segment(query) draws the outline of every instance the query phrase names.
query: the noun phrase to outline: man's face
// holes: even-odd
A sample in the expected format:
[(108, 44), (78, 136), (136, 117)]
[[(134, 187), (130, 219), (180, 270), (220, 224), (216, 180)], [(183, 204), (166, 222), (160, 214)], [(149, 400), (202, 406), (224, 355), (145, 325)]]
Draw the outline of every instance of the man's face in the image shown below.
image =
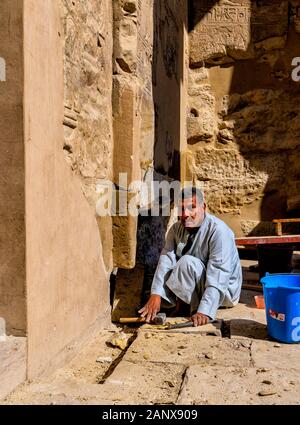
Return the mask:
[(199, 227), (203, 221), (205, 216), (205, 210), (206, 206), (204, 203), (200, 204), (196, 196), (191, 197), (193, 198), (186, 199), (179, 203), (179, 216), (182, 223), (185, 228), (188, 229)]

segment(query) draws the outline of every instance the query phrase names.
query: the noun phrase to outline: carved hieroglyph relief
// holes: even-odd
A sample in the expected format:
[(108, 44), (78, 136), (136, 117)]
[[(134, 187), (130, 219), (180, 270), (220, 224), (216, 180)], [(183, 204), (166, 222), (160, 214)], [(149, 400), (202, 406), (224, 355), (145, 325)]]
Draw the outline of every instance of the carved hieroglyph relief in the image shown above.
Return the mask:
[(228, 50), (233, 50), (246, 52), (249, 46), (251, 39), (250, 35), (251, 7), (251, 0), (242, 0), (235, 2), (224, 0), (216, 3), (215, 1), (205, 1), (201, 0), (195, 12), (194, 21), (196, 23), (190, 34), (191, 46), (190, 44), (191, 63), (196, 64), (208, 60), (228, 55)]

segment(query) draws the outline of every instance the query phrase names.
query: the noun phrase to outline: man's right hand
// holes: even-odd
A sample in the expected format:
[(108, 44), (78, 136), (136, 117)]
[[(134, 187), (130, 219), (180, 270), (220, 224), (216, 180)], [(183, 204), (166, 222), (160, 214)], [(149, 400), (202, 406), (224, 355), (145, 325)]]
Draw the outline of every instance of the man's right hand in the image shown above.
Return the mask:
[(141, 317), (145, 317), (146, 318), (146, 322), (148, 323), (155, 318), (156, 314), (160, 311), (161, 301), (161, 296), (154, 294), (152, 294), (149, 299), (145, 306), (138, 311), (141, 315)]

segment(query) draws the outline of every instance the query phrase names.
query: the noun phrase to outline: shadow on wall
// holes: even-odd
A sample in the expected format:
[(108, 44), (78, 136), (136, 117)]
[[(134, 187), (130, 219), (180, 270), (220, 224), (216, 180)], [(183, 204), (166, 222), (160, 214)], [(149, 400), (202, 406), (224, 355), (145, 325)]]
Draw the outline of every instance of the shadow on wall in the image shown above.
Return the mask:
[(183, 30), (182, 25), (184, 18), (181, 13), (184, 13), (184, 6), (181, 1), (168, 0), (163, 2), (159, 1), (154, 1), (153, 8), (153, 48), (152, 79), (153, 97), (155, 112), (155, 133), (154, 156), (154, 169), (160, 173), (176, 179), (180, 179), (180, 169), (179, 158), (180, 152), (181, 86), (183, 80), (184, 70)]
[[(293, 21), (296, 11), (292, 5), (296, 2), (263, 0), (205, 1), (189, 0), (190, 72), (203, 78), (201, 98), (203, 108), (190, 108), (192, 126), (200, 114), (207, 118), (202, 128), (192, 130), (188, 142), (194, 156), (197, 181), (202, 181), (205, 190), (209, 195), (213, 211), (226, 220), (226, 215), (231, 215), (234, 221), (239, 221), (243, 233), (249, 235), (272, 234), (275, 229), (271, 222), (274, 218), (297, 217), (300, 212), (300, 169), (298, 165), (300, 160), (300, 84), (292, 81), (292, 59), (300, 55), (300, 35), (295, 32)], [(209, 129), (209, 119), (214, 120)], [(204, 74), (208, 71), (207, 82)]]

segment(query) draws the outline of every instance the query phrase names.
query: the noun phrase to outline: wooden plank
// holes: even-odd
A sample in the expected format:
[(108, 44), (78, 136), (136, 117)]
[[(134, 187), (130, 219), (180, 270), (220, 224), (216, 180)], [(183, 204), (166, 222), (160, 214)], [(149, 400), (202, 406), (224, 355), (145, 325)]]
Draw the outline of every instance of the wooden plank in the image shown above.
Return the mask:
[(296, 223), (300, 222), (300, 218), (290, 218), (288, 219), (273, 219), (272, 222), (275, 223), (276, 229), (276, 233), (278, 236), (282, 236), (282, 224), (285, 223)]
[(242, 289), (251, 290), (259, 292), (263, 292), (263, 288), (262, 285), (250, 284), (243, 284), (242, 287)]
[(235, 239), (236, 243), (237, 246), (244, 245), (258, 245), (279, 244), (295, 244), (300, 243), (300, 235), (284, 235), (282, 236), (263, 236), (253, 237), (237, 238)]
[(271, 221), (274, 223), (289, 223), (300, 222), (300, 218), (291, 218), (289, 219), (275, 219)]

